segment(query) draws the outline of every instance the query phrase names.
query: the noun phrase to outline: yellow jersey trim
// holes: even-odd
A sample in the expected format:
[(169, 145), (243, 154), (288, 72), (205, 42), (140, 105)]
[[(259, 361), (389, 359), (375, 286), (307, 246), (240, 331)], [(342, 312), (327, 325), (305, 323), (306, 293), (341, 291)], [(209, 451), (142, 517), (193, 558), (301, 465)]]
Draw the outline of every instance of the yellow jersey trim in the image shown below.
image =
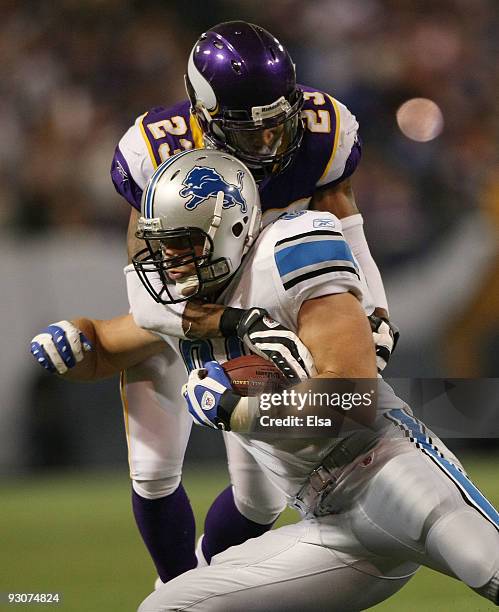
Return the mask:
[(196, 118), (193, 114), (190, 114), (189, 123), (191, 131), (194, 147), (196, 149), (204, 149), (203, 135), (202, 131)]
[(327, 175), (329, 171), (333, 161), (336, 154), (339, 139), (340, 129), (340, 115), (338, 107), (336, 102), (333, 97), (328, 94), (326, 94), (331, 101), (334, 109), (335, 115), (335, 134), (333, 148), (330, 158), (326, 167), (322, 175), (319, 180), (319, 182), (323, 180)]
[(139, 123), (142, 135), (147, 147), (151, 161), (152, 161), (153, 167), (155, 169), (159, 166), (155, 158), (150, 141), (149, 140), (143, 124), (144, 119), (148, 113), (147, 112), (140, 117), (140, 121)]

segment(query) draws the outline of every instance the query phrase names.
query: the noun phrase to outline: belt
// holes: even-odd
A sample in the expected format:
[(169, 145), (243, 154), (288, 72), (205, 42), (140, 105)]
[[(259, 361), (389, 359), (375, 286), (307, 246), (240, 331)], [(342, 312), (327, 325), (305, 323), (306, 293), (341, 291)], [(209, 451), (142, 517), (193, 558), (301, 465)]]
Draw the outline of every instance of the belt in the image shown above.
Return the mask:
[(379, 439), (379, 434), (369, 431), (363, 431), (352, 435), (340, 441), (323, 460), (321, 464), (315, 469), (310, 474), (293, 501), (292, 506), (299, 510), (303, 515), (311, 515), (318, 516), (329, 513), (326, 509), (321, 510), (320, 506), (322, 501), (332, 492), (336, 485), (337, 481), (334, 473), (337, 469), (349, 464), (359, 456), (373, 448)]

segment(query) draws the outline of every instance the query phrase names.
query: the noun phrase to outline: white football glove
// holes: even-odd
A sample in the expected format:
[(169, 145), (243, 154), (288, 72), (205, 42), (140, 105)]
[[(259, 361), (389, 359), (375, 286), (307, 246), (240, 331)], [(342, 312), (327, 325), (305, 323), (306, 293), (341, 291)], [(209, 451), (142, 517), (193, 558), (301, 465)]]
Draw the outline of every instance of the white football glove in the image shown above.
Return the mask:
[(218, 429), (230, 431), (230, 421), (231, 415), (241, 398), (238, 394), (234, 393), (229, 379), (219, 362), (211, 361), (205, 364), (204, 368), (191, 371), (187, 383), (182, 386), (182, 394), (186, 402), (188, 410), (196, 424)]
[(63, 374), (83, 360), (85, 352), (91, 351), (93, 348), (90, 342), (81, 331), (68, 321), (60, 321), (50, 325), (44, 329), (31, 340), (30, 350), (33, 356), (41, 366), (50, 372), (55, 373)]
[(398, 327), (396, 326), (387, 319), (381, 318), (370, 314), (369, 319), (376, 351), (376, 356), (377, 368), (379, 373), (385, 369), (398, 341), (400, 334)]

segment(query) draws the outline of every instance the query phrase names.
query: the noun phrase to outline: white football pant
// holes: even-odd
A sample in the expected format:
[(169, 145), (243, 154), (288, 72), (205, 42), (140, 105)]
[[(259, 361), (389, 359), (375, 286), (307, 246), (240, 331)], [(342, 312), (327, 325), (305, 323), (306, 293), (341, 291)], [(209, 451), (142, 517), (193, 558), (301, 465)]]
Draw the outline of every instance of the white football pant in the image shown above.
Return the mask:
[[(446, 470), (444, 458), (440, 464), (408, 438), (382, 440), (372, 451), (359, 457), (334, 501), (334, 513), (318, 518), (303, 519), (299, 523), (274, 530), (215, 556), (210, 566), (190, 571), (164, 585), (141, 604), (139, 612), (161, 612), (174, 610), (268, 612), (272, 611), (349, 612), (364, 610), (389, 597), (404, 585), (422, 564), (459, 579), (483, 594), (492, 588), (496, 589), (499, 576), (499, 534), (494, 523), (498, 514), (468, 480), (458, 487), (453, 469)], [(439, 443), (440, 450), (462, 474), (461, 466), (450, 452)]]

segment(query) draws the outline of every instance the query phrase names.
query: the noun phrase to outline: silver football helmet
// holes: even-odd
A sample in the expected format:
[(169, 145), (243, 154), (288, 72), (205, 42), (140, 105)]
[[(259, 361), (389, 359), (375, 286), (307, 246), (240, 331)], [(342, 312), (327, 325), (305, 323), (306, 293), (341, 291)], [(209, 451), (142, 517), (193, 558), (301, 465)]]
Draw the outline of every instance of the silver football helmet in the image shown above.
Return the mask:
[(261, 222), (261, 211), (258, 189), (251, 173), (242, 162), (226, 152), (215, 150), (189, 150), (169, 158), (156, 169), (143, 192), (141, 210), (136, 236), (146, 241), (146, 248), (137, 253), (131, 260), (144, 285), (155, 301), (165, 304), (181, 302), (197, 295), (204, 295), (220, 287), (237, 271), (245, 254), (259, 233)]

